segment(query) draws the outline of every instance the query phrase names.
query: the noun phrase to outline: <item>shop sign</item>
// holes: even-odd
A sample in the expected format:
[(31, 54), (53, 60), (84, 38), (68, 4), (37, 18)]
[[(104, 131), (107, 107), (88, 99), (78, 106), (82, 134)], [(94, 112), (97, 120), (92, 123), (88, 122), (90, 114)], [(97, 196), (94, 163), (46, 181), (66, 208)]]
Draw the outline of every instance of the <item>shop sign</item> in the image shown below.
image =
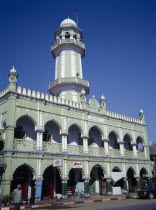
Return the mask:
[(73, 164), (73, 168), (82, 168), (82, 163), (80, 162), (74, 162)]
[(53, 160), (53, 167), (63, 166), (62, 165), (62, 159), (55, 159), (57, 160)]

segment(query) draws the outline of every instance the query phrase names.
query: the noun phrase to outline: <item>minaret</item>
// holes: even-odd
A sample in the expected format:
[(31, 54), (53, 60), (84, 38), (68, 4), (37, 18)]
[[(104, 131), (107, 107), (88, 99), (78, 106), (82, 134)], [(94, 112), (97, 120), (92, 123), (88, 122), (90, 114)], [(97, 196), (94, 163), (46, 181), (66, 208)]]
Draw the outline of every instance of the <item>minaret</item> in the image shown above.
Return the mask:
[(89, 83), (87, 80), (83, 80), (82, 63), (81, 59), (85, 56), (85, 46), (83, 42), (82, 41), (82, 31), (78, 28), (76, 23), (72, 20), (68, 18), (62, 21), (59, 28), (58, 28), (54, 34), (55, 36), (56, 42), (52, 45), (52, 49), (51, 51), (54, 58), (56, 59), (55, 64), (55, 81), (50, 83), (49, 86), (49, 90), (52, 95), (58, 96), (65, 99), (70, 100), (77, 102), (80, 102), (81, 98), (80, 99), (81, 91), (85, 89), (86, 95), (89, 93)]

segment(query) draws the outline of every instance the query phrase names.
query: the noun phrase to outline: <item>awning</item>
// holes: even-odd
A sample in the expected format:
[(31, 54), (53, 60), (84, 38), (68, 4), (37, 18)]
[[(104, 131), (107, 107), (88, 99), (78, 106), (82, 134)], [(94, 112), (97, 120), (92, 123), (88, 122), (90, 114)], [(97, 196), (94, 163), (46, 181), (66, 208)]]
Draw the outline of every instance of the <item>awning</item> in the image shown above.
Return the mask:
[(116, 182), (121, 179), (125, 177), (125, 174), (122, 172), (111, 172), (111, 176), (114, 182)]

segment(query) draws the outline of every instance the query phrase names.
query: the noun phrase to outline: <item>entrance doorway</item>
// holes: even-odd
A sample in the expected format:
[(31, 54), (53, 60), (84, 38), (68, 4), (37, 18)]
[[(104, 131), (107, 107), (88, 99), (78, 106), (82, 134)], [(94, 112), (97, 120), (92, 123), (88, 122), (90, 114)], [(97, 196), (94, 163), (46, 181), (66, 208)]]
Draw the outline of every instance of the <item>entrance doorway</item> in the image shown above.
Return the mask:
[(56, 194), (62, 194), (62, 183), (60, 175), (58, 170), (55, 166), (54, 168), (52, 165), (47, 168), (46, 169), (44, 172), (43, 176), (42, 191), (42, 197), (49, 197), (51, 198), (56, 197)]
[(90, 178), (91, 178), (89, 182), (90, 189), (90, 193), (93, 194), (107, 195), (106, 194), (106, 182), (103, 171), (99, 165), (95, 165), (92, 169), (90, 174)]
[(26, 201), (30, 200), (31, 197), (34, 197), (34, 190), (35, 180), (33, 180), (33, 174), (32, 170), (29, 165), (23, 164), (25, 165), (22, 165), (16, 169), (13, 175), (13, 180), (11, 184), (11, 191), (12, 193), (14, 189), (17, 188), (17, 185), (20, 184), (22, 185), (22, 200)]
[(132, 193), (137, 191), (137, 184), (135, 176), (134, 178), (135, 173), (133, 169), (131, 168), (129, 168), (127, 172), (127, 177), (128, 181), (129, 191), (130, 192)]

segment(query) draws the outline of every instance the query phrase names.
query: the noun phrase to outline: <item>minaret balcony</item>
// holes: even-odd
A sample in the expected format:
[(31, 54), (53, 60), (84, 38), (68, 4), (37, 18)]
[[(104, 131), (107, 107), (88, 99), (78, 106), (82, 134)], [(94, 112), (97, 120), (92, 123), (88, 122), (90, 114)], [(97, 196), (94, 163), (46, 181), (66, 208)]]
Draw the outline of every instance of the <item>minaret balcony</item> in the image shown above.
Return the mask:
[(81, 57), (84, 57), (85, 55), (85, 44), (82, 42), (78, 40), (74, 39), (61, 39), (59, 40), (53, 44), (51, 49), (53, 57), (55, 58), (57, 55), (56, 51), (61, 47), (62, 49), (62, 46), (66, 46), (69, 45), (67, 46), (71, 45), (75, 46), (81, 50)]
[(83, 88), (84, 88), (86, 93), (89, 94), (89, 81), (85, 80), (75, 77), (70, 77), (66, 78), (60, 78), (49, 84), (49, 90), (53, 96), (54, 95), (57, 93), (55, 93), (55, 89), (56, 89), (61, 86), (61, 87), (64, 86), (70, 86), (74, 85), (75, 86), (79, 86)]

